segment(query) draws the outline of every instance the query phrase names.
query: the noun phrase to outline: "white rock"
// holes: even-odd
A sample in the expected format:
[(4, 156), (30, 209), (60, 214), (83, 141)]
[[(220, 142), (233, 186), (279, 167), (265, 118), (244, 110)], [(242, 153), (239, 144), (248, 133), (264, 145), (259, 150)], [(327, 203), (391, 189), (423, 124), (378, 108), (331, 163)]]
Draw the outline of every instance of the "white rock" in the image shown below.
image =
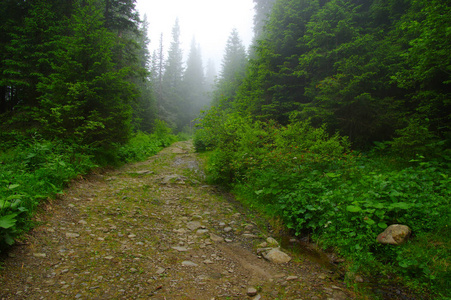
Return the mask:
[(411, 233), (411, 229), (408, 226), (404, 225), (397, 224), (393, 224), (386, 228), (382, 233), (378, 235), (377, 240), (378, 242), (382, 244), (399, 245), (405, 242), (409, 237)]
[(182, 264), (182, 266), (191, 267), (196, 267), (199, 266), (195, 263), (190, 261), (183, 261)]
[(200, 222), (198, 221), (194, 221), (187, 223), (187, 228), (193, 231), (198, 229), (202, 226)]
[(72, 233), (68, 232), (64, 235), (66, 235), (66, 237), (71, 238), (76, 238), (80, 236), (80, 235), (76, 233)]
[(274, 247), (278, 247), (279, 245), (279, 243), (274, 238), (270, 237), (269, 236), (266, 240), (269, 245)]
[(171, 248), (180, 252), (185, 252), (189, 250), (188, 248), (184, 247), (173, 247)]
[(258, 292), (255, 288), (251, 287), (252, 288), (248, 288), (247, 293), (247, 295), (251, 297), (256, 296)]
[(280, 249), (275, 248), (266, 253), (266, 255), (263, 255), (265, 259), (266, 259), (274, 263), (286, 263), (290, 261), (291, 259), (291, 257), (285, 253), (280, 250)]
[(210, 234), (210, 239), (214, 242), (223, 242), (224, 240), (223, 238), (215, 234), (211, 233)]

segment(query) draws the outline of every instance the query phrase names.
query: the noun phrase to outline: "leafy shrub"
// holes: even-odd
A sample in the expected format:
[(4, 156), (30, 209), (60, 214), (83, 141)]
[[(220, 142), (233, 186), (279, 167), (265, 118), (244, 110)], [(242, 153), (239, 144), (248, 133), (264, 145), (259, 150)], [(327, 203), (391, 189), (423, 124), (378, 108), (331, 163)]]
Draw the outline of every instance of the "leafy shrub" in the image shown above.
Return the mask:
[[(449, 164), (443, 155), (441, 161), (427, 160), (421, 156), (406, 163), (404, 159), (383, 156), (363, 157), (352, 152), (347, 139), (336, 135), (330, 136), (324, 127), (314, 128), (307, 122), (293, 121), (285, 127), (273, 122), (251, 122), (248, 118), (236, 114), (222, 115), (215, 111), (217, 123), (209, 115), (198, 138), (204, 145), (208, 144), (214, 149), (211, 153), (207, 169), (210, 181), (231, 187), (247, 204), (273, 215), (282, 218), (286, 226), (296, 234), (309, 234), (321, 245), (326, 248), (331, 247), (351, 261), (353, 270), (385, 272), (383, 266), (389, 264), (397, 275), (407, 278), (419, 288), (422, 281), (443, 290), (449, 278), (449, 254), (444, 247), (437, 247), (433, 250), (427, 250), (428, 243), (413, 247), (416, 238), (425, 239), (432, 236), (438, 244), (442, 243), (435, 233), (446, 228), (448, 233), (443, 242), (447, 246), (450, 242), (448, 223), (451, 218), (449, 205), (451, 181), (449, 175)], [(377, 235), (390, 225), (398, 223), (408, 225), (414, 231), (415, 239), (401, 247), (383, 246), (376, 242)], [(430, 255), (435, 255), (437, 261), (431, 261)]]
[(36, 135), (32, 138), (26, 138), (19, 135), (18, 138), (21, 142), (4, 149), (0, 154), (0, 250), (13, 243), (15, 238), (31, 226), (29, 220), (42, 200), (60, 193), (70, 180), (81, 174), (85, 174), (99, 165), (104, 165), (119, 161), (123, 162), (143, 160), (156, 153), (164, 147), (175, 141), (176, 137), (170, 133), (170, 129), (160, 121), (156, 126), (157, 130), (154, 134), (150, 135), (139, 132), (125, 145), (104, 149), (100, 148), (94, 149), (84, 146), (74, 145), (68, 141), (51, 141), (45, 140)]
[(144, 160), (151, 156), (155, 154), (163, 148), (168, 146), (177, 140), (177, 137), (171, 133), (171, 129), (163, 121), (157, 120), (154, 127), (155, 131), (153, 134), (148, 134), (141, 132), (137, 132), (128, 142), (128, 143), (118, 148), (115, 153), (119, 158), (121, 162), (126, 162), (139, 161)]
[(37, 137), (27, 143), (21, 144), (0, 154), (0, 175), (0, 248), (13, 243), (15, 237), (30, 226), (28, 220), (41, 200), (59, 193), (68, 182), (77, 175), (85, 173), (96, 166), (93, 161), (91, 155), (84, 153), (70, 145), (59, 142), (50, 142)]

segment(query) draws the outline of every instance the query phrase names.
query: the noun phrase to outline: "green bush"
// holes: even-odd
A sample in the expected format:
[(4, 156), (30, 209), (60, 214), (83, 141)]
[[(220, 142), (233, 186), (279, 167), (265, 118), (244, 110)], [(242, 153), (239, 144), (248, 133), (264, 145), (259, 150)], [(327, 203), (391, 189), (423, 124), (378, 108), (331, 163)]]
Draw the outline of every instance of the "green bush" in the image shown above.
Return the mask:
[(9, 136), (11, 141), (13, 134), (17, 136), (18, 143), (9, 143), (9, 147), (4, 147), (0, 155), (0, 251), (9, 245), (13, 244), (15, 238), (31, 227), (30, 218), (42, 200), (62, 192), (67, 183), (78, 175), (87, 173), (94, 168), (100, 166), (143, 160), (153, 155), (176, 140), (175, 136), (171, 134), (170, 129), (162, 122), (157, 122), (155, 134), (150, 135), (139, 132), (129, 140), (127, 144), (106, 149), (100, 148), (92, 149), (88, 147), (75, 145), (69, 141), (51, 141), (45, 140), (36, 135), (30, 138), (18, 133), (11, 133)]
[(84, 153), (70, 145), (60, 142), (50, 142), (37, 137), (27, 142), (0, 153), (0, 189), (0, 249), (13, 243), (15, 237), (30, 226), (28, 219), (34, 212), (41, 200), (59, 193), (68, 182), (79, 174), (84, 174), (96, 166), (92, 159), (92, 155)]
[[(451, 196), (451, 181), (449, 175), (449, 163), (444, 152), (439, 160), (427, 160), (421, 156), (409, 161), (392, 155), (380, 155), (382, 150), (370, 158), (351, 152), (348, 140), (338, 135), (329, 135), (324, 127), (314, 128), (307, 122), (293, 121), (285, 127), (273, 122), (255, 122), (237, 114), (222, 114), (218, 111), (213, 111), (213, 115), (209, 115), (201, 122), (202, 130), (197, 132), (198, 150), (213, 149), (209, 156), (207, 171), (210, 181), (228, 186), (249, 205), (279, 218), (296, 234), (309, 234), (324, 248), (333, 248), (350, 262), (349, 269), (363, 273), (386, 272), (384, 266), (391, 265), (394, 275), (408, 280), (408, 285), (420, 291), (428, 284), (430, 294), (451, 296), (445, 287), (449, 279), (449, 250), (445, 250), (450, 241), (448, 224), (451, 219), (449, 204)], [(414, 234), (414, 239), (401, 247), (392, 247), (378, 244), (375, 238), (390, 224), (404, 224), (409, 226)], [(431, 243), (439, 246), (428, 249)], [(396, 140), (397, 145), (401, 146), (401, 140)]]

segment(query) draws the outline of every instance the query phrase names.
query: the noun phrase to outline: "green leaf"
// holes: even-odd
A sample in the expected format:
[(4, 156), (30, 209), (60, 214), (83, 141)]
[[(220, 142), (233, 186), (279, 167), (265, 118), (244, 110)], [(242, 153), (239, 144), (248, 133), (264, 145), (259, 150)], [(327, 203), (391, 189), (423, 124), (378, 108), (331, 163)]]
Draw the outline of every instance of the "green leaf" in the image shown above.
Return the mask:
[(375, 221), (370, 218), (365, 218), (364, 220), (367, 224), (371, 225), (375, 224)]
[(5, 216), (4, 216), (0, 218), (0, 228), (6, 228), (4, 229), (10, 228), (14, 226), (17, 220), (15, 220), (15, 216), (16, 218), (17, 214), (10, 214)]
[(394, 203), (389, 206), (392, 208), (397, 208), (406, 210), (412, 207), (414, 205), (410, 204), (409, 204), (405, 202), (397, 202), (399, 203)]
[(342, 175), (338, 174), (329, 172), (330, 173), (326, 173), (326, 176), (332, 178), (340, 177)]
[(21, 199), (22, 197), (22, 195), (18, 194), (14, 194), (16, 195), (11, 195), (6, 198), (6, 200), (10, 200)]
[(12, 184), (7, 187), (11, 190), (16, 188), (20, 186), (19, 184)]
[(348, 210), (346, 211), (353, 212), (358, 212), (362, 210), (359, 206), (349, 205), (348, 205), (346, 209)]
[(378, 228), (379, 227), (382, 229), (384, 229), (388, 227), (388, 225), (387, 224), (383, 222), (379, 222), (378, 224)]

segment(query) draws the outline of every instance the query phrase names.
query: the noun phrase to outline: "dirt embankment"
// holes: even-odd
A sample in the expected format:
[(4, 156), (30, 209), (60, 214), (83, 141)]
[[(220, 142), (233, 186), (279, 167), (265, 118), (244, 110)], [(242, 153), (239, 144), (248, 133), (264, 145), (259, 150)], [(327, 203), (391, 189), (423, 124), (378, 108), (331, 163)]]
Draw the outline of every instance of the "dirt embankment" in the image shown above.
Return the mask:
[(41, 224), (28, 235), (23, 244), (15, 246), (2, 263), (4, 268), (0, 272), (0, 299), (284, 299), (353, 299), (352, 295), (332, 272), (298, 254), (282, 249), (291, 258), (289, 262), (281, 263), (272, 262), (269, 252), (278, 247), (264, 227), (260, 228), (251, 215), (244, 212), (214, 187), (203, 183), (203, 172), (189, 142), (179, 142), (143, 162), (129, 165), (117, 170), (74, 183), (65, 193), (63, 197), (46, 205), (36, 218)]

